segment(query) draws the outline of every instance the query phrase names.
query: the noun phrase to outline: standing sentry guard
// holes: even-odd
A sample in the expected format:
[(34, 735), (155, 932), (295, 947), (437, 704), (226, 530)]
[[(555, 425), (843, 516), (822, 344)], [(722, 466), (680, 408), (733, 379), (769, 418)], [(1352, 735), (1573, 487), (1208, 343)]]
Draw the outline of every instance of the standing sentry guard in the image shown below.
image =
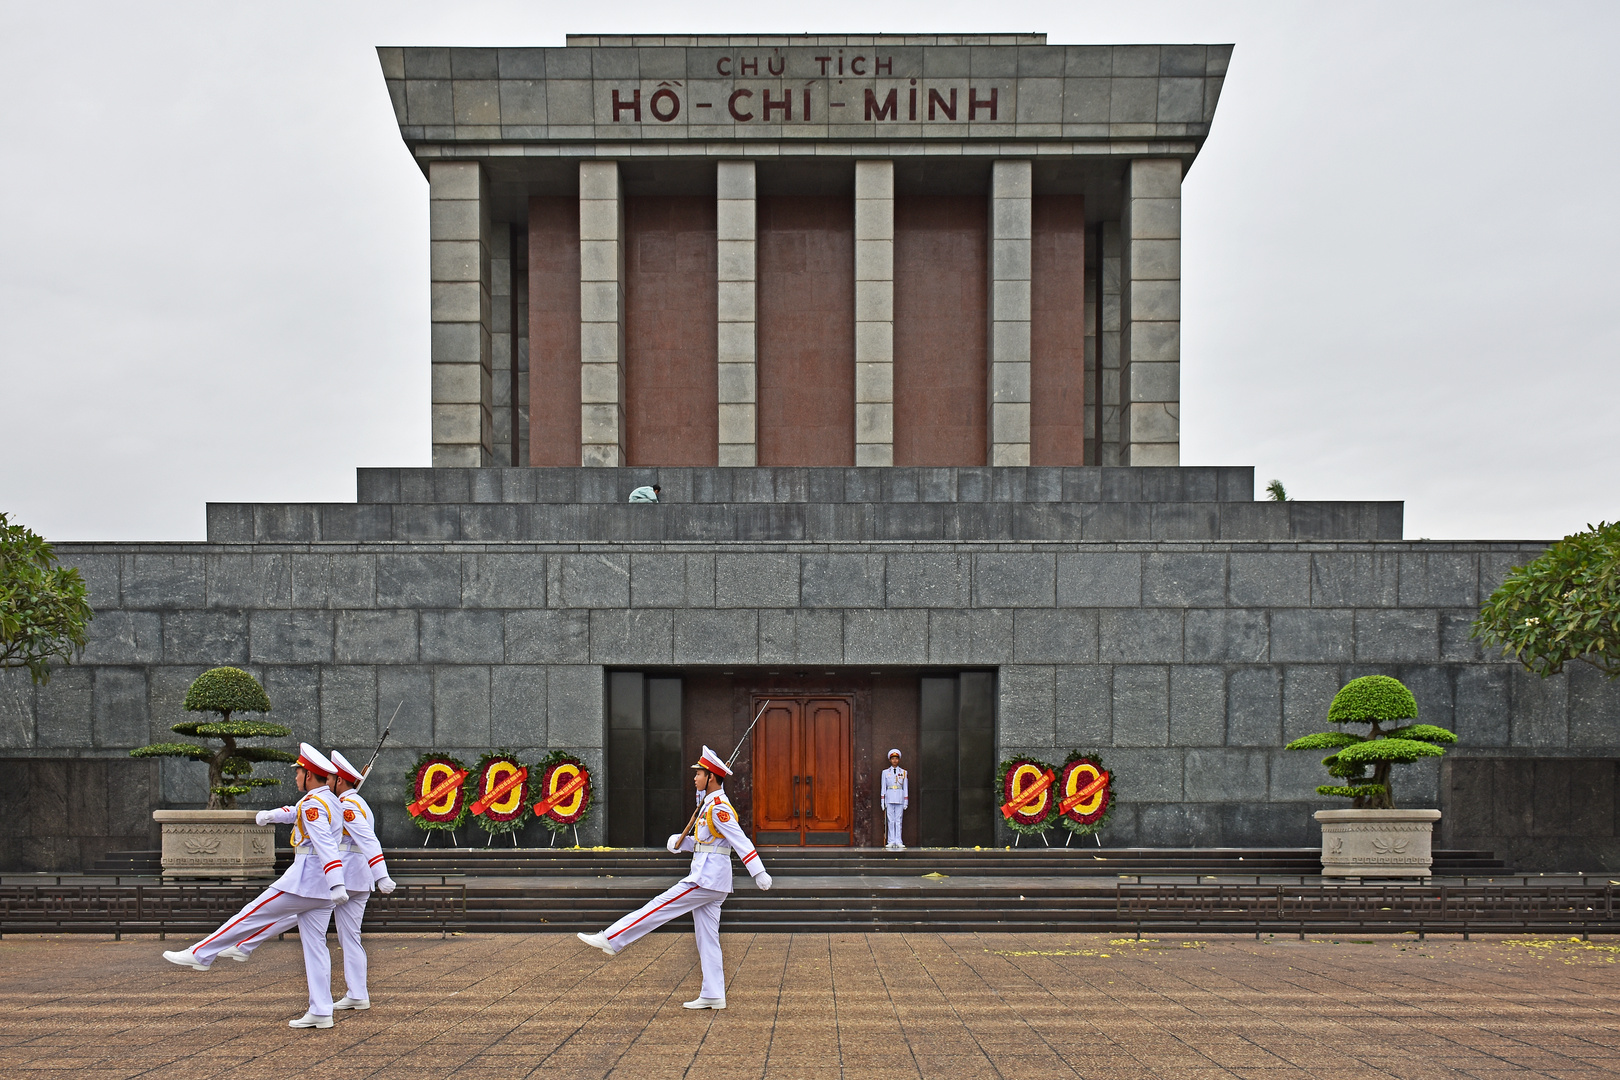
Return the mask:
[(886, 819), (887, 831), (886, 850), (895, 851), (905, 850), (905, 846), (902, 839), (903, 815), (909, 804), (909, 782), (907, 771), (900, 767), (901, 753), (899, 749), (891, 749), (888, 755), (890, 766), (881, 773), (881, 796)]

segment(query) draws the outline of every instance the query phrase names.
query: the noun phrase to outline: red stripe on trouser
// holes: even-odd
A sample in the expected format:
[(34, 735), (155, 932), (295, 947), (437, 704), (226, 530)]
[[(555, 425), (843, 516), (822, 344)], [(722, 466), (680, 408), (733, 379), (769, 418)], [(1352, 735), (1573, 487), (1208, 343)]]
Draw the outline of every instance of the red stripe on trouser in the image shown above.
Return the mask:
[(239, 922), (255, 912), (261, 907), (280, 896), (282, 892), (276, 891), (273, 896), (268, 897), (252, 908), (243, 912), (234, 919), (224, 925), (212, 935), (200, 942), (194, 948), (204, 945), (211, 941)]
[(281, 920), (277, 920), (268, 923), (260, 930), (244, 938), (236, 944), (238, 948), (248, 944), (273, 929)]
[(636, 920), (611, 936), (616, 937), (630, 929), (666, 906), (696, 890), (700, 886), (694, 886), (652, 909)]

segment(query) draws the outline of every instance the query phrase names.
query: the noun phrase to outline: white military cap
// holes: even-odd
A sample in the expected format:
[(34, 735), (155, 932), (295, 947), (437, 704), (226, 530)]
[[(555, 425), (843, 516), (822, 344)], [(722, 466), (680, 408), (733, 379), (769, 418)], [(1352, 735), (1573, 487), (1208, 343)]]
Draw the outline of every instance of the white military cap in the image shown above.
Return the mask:
[(299, 753), (296, 764), (308, 770), (328, 777), (334, 774), (336, 770), (332, 762), (308, 743), (301, 743)]
[(728, 777), (732, 775), (732, 770), (708, 747), (704, 744), (699, 762), (693, 765), (692, 768), (702, 768), (717, 776)]
[(362, 778), (362, 773), (356, 768), (339, 752), (334, 750), (329, 754), (336, 773), (342, 776), (351, 783), (358, 784)]
[(892, 749), (888, 752), (888, 756), (892, 757), (895, 756), (901, 756), (901, 751), (897, 749)]

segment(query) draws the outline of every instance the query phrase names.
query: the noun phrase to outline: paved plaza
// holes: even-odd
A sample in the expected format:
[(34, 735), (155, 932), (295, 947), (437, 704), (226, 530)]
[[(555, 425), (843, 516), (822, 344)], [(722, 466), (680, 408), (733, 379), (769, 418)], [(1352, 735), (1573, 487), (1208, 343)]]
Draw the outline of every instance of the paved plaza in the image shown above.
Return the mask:
[(1547, 938), (1488, 939), (1173, 937), (1139, 941), (1098, 935), (725, 935), (730, 1007), (726, 1012), (689, 1012), (679, 1003), (697, 994), (699, 975), (691, 934), (660, 933), (611, 960), (563, 935), (376, 936), (370, 940), (372, 1011), (343, 1014), (332, 1031), (291, 1031), (285, 1023), (305, 1008), (297, 941), (271, 942), (246, 965), (223, 961), (206, 974), (164, 964), (156, 938), (6, 937), (0, 952), (0, 1075), (7, 1077), (285, 1078), (305, 1072), (345, 1079), (454, 1077), (805, 1078), (975, 1077), (1364, 1080), (1368, 1077), (1612, 1077), (1620, 1072), (1620, 942)]
[(272, 942), (243, 966), (223, 960), (205, 974), (167, 966), (155, 938), (5, 938), (0, 955), (0, 1076), (23, 1077), (281, 1078), (298, 1074), (431, 1080), (437, 1077), (705, 1077), (852, 1077), (993, 1077), (1363, 1079), (1367, 1077), (1612, 1077), (1620, 1073), (1620, 943), (1563, 939), (1270, 938), (1134, 939), (1046, 934), (728, 934), (723, 938), (731, 987), (727, 1012), (688, 1012), (679, 1003), (698, 994), (697, 956), (689, 934), (662, 933), (610, 960), (561, 934), (472, 934), (450, 938), (383, 933), (370, 940), (372, 1010), (341, 1015), (334, 1031), (291, 1031), (286, 1022), (305, 1008), (297, 941)]

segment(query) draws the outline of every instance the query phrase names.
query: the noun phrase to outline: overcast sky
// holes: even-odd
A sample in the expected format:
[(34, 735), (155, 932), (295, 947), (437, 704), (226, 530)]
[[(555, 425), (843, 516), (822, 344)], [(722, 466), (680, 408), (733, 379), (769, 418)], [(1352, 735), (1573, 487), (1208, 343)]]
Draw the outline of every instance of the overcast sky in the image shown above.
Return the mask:
[(454, 3), (106, 4), (0, 1), (0, 434), (0, 509), (55, 540), (203, 539), (206, 501), (353, 501), (355, 467), (429, 464), (427, 186), (398, 137), (374, 45), (561, 45), (567, 32), (1047, 32), (1050, 43), (1235, 42), (1237, 47), (1210, 137), (1184, 185), (1183, 464), (1256, 466), (1258, 486), (1275, 476), (1299, 499), (1405, 499), (1407, 538), (1552, 538), (1618, 516), (1617, 145), (1620, 101), (1613, 58), (1620, 4), (1354, 4), (822, 2), (818, 4)]

